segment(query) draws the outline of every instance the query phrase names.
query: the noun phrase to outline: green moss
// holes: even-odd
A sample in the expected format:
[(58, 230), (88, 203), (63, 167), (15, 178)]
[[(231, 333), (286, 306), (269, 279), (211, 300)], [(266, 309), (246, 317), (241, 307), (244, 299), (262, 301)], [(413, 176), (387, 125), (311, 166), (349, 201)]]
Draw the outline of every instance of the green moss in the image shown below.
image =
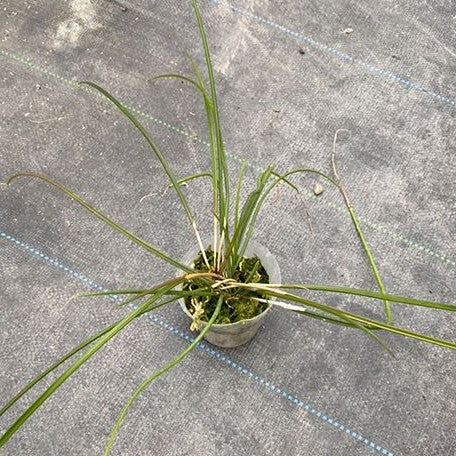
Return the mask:
[[(251, 298), (265, 298), (260, 292), (234, 288), (230, 290), (219, 291), (225, 298), (219, 315), (215, 323), (218, 324), (228, 324), (252, 318), (262, 313), (269, 306), (265, 303), (259, 302)], [(249, 258), (243, 258), (232, 277), (235, 281), (243, 283), (251, 282), (262, 283), (269, 283), (269, 276), (257, 256)], [(195, 309), (195, 304), (202, 307), (204, 312), (201, 317), (201, 321), (208, 321), (215, 309), (219, 295), (214, 296), (192, 298), (197, 300), (192, 302), (188, 296), (185, 300), (186, 306), (190, 313), (194, 315)], [(201, 272), (206, 272), (209, 270), (203, 259), (201, 251), (193, 263), (194, 270)], [(191, 280), (184, 284), (183, 290), (191, 290), (201, 287), (201, 281)], [(212, 271), (213, 269), (214, 255), (210, 246), (205, 252)]]

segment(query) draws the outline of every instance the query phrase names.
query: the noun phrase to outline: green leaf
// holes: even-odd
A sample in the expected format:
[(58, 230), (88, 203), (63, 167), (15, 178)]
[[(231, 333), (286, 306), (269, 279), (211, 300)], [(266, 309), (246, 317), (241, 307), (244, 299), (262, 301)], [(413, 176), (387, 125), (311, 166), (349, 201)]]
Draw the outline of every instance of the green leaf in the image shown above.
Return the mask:
[(95, 343), (79, 358), (55, 380), (51, 384), (6, 431), (0, 439), (0, 449), (30, 417), (66, 380), (102, 347), (136, 318), (143, 313), (148, 306), (158, 300), (161, 296), (184, 280), (182, 277), (180, 277), (164, 282), (160, 291), (150, 298), (143, 302), (144, 303), (121, 320), (112, 328), (98, 339), (98, 342)]
[(258, 178), (256, 187), (249, 195), (243, 206), (234, 234), (226, 251), (227, 273), (228, 278), (232, 275), (243, 256), (251, 236), (257, 215), (258, 215), (258, 209), (261, 204), (263, 192), (269, 179), (274, 169), (270, 166), (263, 171)]
[(243, 177), (244, 173), (247, 163), (245, 160), (243, 160), (240, 168), (238, 177), (237, 181), (235, 199), (234, 221), (234, 230), (236, 230), (238, 224), (239, 216), (239, 210), (240, 196)]
[(200, 235), (197, 228), (196, 222), (190, 208), (186, 198), (172, 171), (170, 166), (158, 147), (154, 142), (148, 132), (136, 118), (123, 104), (107, 91), (93, 82), (83, 81), (79, 84), (85, 84), (95, 89), (103, 95), (117, 107), (120, 111), (140, 132), (153, 151), (160, 162), (179, 198), (185, 213), (193, 229), (203, 256), (207, 264), (208, 264), (202, 244)]
[[(292, 310), (293, 312), (301, 314), (318, 320), (327, 322), (333, 324), (357, 329), (355, 328), (357, 327), (348, 321), (330, 317), (319, 313), (313, 312), (303, 308), (303, 310)], [(367, 329), (374, 330), (378, 330), (378, 328), (374, 328), (372, 327), (366, 326)]]
[(22, 397), (32, 388), (45, 377), (70, 358), (89, 345), (93, 342), (101, 337), (114, 328), (118, 322), (108, 326), (98, 333), (85, 340), (75, 347), (54, 363), (48, 368), (36, 377), (23, 388), (11, 399), (1, 408), (0, 412), (0, 416), (1, 416)]
[[(74, 299), (92, 297), (114, 296), (127, 295), (134, 294), (132, 295), (151, 294), (154, 292), (154, 288), (147, 289), (126, 289), (107, 291), (78, 293), (72, 297)], [(207, 296), (215, 293), (212, 293), (210, 288), (201, 288), (190, 291), (176, 290), (171, 290), (166, 293), (168, 295), (173, 295), (178, 297), (189, 296)]]
[[(356, 323), (369, 327), (387, 331), (395, 334), (451, 349), (456, 351), (456, 344), (452, 342), (428, 336), (388, 324), (384, 323), (355, 314), (338, 309), (331, 306), (307, 299), (301, 297), (284, 291), (281, 289), (273, 290), (262, 287), (261, 290), (263, 294), (276, 297), (305, 305), (333, 315), (344, 320), (348, 319), (352, 323)], [(254, 285), (258, 288), (257, 284)]]
[(167, 74), (164, 74), (158, 75), (149, 79), (150, 83), (151, 82), (162, 79), (177, 79), (182, 80), (188, 82), (194, 86), (197, 90), (204, 94), (200, 85), (198, 82), (184, 75), (183, 75), (171, 73)]
[(197, 344), (201, 341), (216, 319), (220, 312), (223, 300), (223, 296), (220, 296), (218, 300), (216, 308), (209, 321), (199, 335), (192, 341), (190, 345), (171, 361), (143, 382), (135, 391), (125, 405), (116, 421), (103, 455), (108, 456), (109, 453), (115, 441), (120, 426), (132, 404), (141, 393), (145, 389), (158, 377), (170, 370), (183, 360)]
[[(328, 181), (338, 189), (342, 195), (343, 199), (363, 248), (368, 258), (373, 274), (381, 292), (385, 294), (386, 290), (366, 239), (357, 219), (354, 209), (349, 200), (345, 189), (343, 186), (339, 177), (333, 160), (334, 172), (337, 180), (335, 180), (326, 174), (318, 170), (311, 168), (301, 168), (290, 171), (281, 176), (279, 180), (286, 180), (287, 177), (299, 173), (307, 173), (314, 174)], [(384, 304), (387, 323), (392, 323), (392, 316), (390, 306), (387, 300), (385, 300)]]
[(209, 47), (199, 7), (197, 0), (192, 2), (198, 28), (203, 46), (210, 87), (212, 109), (211, 110), (213, 121), (215, 137), (217, 165), (218, 176), (217, 177), (217, 182), (224, 187), (218, 187), (219, 215), (219, 219), (222, 223), (221, 228), (225, 236), (225, 245), (228, 245), (229, 240), (228, 225), (227, 217), (229, 212), (230, 202), (230, 192), (229, 179), (226, 156), (222, 135), (217, 98), (213, 67), (210, 54)]
[(98, 91), (114, 104), (125, 117), (138, 129), (149, 145), (160, 162), (164, 170), (171, 182), (180, 200), (186, 214), (191, 224), (194, 223), (194, 218), (185, 196), (182, 191), (166, 159), (156, 144), (155, 144), (147, 130), (125, 106), (111, 94), (103, 88), (93, 82), (87, 81), (81, 81), (80, 84), (88, 85)]
[(456, 311), (456, 305), (436, 302), (405, 297), (385, 293), (375, 292), (368, 290), (354, 288), (322, 285), (307, 284), (303, 285), (291, 284), (278, 284), (273, 286), (274, 288), (297, 289), (317, 291), (346, 294), (354, 295), (376, 299), (383, 300), (404, 304), (450, 311)]
[(44, 181), (62, 191), (92, 214), (112, 228), (149, 252), (176, 267), (186, 272), (192, 272), (192, 269), (187, 266), (182, 264), (160, 251), (122, 227), (107, 216), (103, 214), (76, 194), (67, 188), (62, 184), (45, 175), (31, 172), (25, 172), (16, 174), (8, 178), (7, 185), (19, 177), (33, 177)]
[[(55, 362), (31, 381), (23, 388), (6, 404), (0, 409), (0, 416), (1, 416), (39, 382), (61, 365), (92, 343), (97, 340), (116, 326), (121, 320), (120, 320), (106, 327), (96, 334), (90, 337), (76, 346)], [(143, 310), (138, 316), (142, 315), (174, 301), (180, 297), (178, 296), (171, 299), (154, 304), (152, 303)]]
[[(200, 172), (202, 173), (198, 173), (187, 176), (178, 180), (177, 183), (180, 185), (189, 181), (199, 178), (204, 177), (208, 177), (212, 178), (212, 174), (208, 172)], [(169, 187), (172, 187), (172, 184), (170, 184)]]
[(88, 297), (114, 296), (117, 296), (131, 294), (140, 294), (151, 289), (120, 289), (118, 290), (104, 291), (84, 292), (78, 293), (72, 296), (72, 299), (76, 299)]

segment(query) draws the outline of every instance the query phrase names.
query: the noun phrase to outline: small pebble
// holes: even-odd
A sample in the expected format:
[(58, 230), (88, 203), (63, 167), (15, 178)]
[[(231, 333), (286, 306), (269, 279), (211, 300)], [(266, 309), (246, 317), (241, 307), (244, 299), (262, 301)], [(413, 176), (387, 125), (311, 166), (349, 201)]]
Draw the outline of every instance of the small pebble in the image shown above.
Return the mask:
[(343, 30), (343, 33), (347, 35), (350, 35), (353, 31), (353, 29), (351, 28), (347, 28)]
[(313, 193), (317, 196), (323, 193), (324, 189), (322, 185), (320, 183), (316, 183), (313, 188)]

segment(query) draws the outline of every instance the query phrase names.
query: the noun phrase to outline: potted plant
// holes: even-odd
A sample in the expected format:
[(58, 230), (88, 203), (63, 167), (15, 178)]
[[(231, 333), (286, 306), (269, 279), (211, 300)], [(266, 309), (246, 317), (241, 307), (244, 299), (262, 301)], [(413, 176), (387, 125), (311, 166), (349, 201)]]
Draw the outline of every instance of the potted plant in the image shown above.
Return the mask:
[[(104, 455), (108, 454), (115, 441), (118, 430), (132, 403), (156, 378), (174, 367), (205, 337), (211, 342), (225, 346), (236, 346), (249, 340), (258, 328), (258, 323), (272, 305), (335, 325), (360, 330), (391, 352), (377, 332), (385, 331), (455, 350), (455, 343), (397, 327), (393, 323), (389, 302), (455, 312), (455, 305), (427, 301), (391, 295), (387, 293), (346, 191), (337, 172), (334, 153), (332, 159), (332, 176), (311, 168), (294, 169), (280, 174), (270, 165), (258, 176), (255, 189), (241, 202), (241, 194), (245, 164), (241, 165), (235, 188), (231, 190), (217, 101), (217, 96), (209, 48), (197, 0), (193, 0), (193, 7), (204, 51), (208, 83), (192, 60), (193, 77), (177, 74), (165, 74), (156, 78), (176, 78), (193, 85), (201, 96), (206, 114), (211, 166), (210, 170), (178, 179), (164, 156), (147, 131), (128, 109), (106, 90), (91, 82), (83, 82), (103, 95), (116, 106), (143, 136), (159, 161), (179, 199), (185, 215), (193, 229), (195, 236), (195, 247), (184, 253), (183, 260), (176, 260), (122, 227), (65, 186), (45, 175), (29, 172), (13, 175), (7, 180), (8, 185), (20, 177), (35, 177), (59, 189), (96, 217), (153, 255), (177, 268), (180, 273), (160, 283), (149, 285), (142, 289), (127, 289), (104, 292), (84, 293), (79, 296), (126, 295), (122, 305), (129, 304), (132, 308), (125, 316), (78, 345), (28, 384), (0, 409), (0, 417), (39, 382), (65, 362), (69, 365), (0, 437), (0, 447), (6, 444), (36, 410), (80, 367), (134, 320), (142, 315), (179, 300), (184, 311), (191, 319), (191, 328), (200, 332), (186, 349), (139, 385), (121, 411), (114, 425)], [(299, 192), (292, 180), (293, 176), (302, 173), (310, 173), (339, 189), (371, 267), (379, 288), (379, 292), (345, 287), (305, 284), (282, 284), (277, 264), (266, 248), (252, 241), (256, 221), (266, 199), (278, 185), (284, 184)], [(213, 231), (210, 239), (203, 240), (188, 201), (181, 188), (182, 183), (201, 178), (209, 178), (212, 184), (212, 209)], [(346, 311), (325, 303), (303, 297), (298, 290), (356, 295), (383, 301), (386, 321), (379, 321)]]

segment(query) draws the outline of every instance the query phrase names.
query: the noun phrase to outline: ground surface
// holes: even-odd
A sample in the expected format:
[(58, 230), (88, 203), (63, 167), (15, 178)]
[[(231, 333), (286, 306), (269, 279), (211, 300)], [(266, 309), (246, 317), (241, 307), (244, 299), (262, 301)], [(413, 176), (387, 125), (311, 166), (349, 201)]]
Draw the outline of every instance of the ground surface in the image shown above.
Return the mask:
[[(330, 1), (206, 0), (201, 4), (214, 57), (226, 141), (234, 174), (241, 158), (248, 160), (247, 184), (252, 187), (257, 169), (274, 162), (280, 171), (306, 165), (328, 170), (334, 134), (342, 128), (338, 143), (340, 169), (390, 292), (455, 303), (456, 266), (455, 217), (456, 9), (449, 1)], [(162, 193), (167, 181), (140, 136), (106, 101), (75, 84), (87, 78), (110, 89), (135, 110), (156, 138), (179, 176), (207, 168), (208, 159), (200, 101), (188, 86), (171, 82), (150, 83), (148, 79), (157, 73), (188, 71), (186, 51), (203, 61), (189, 1), (122, 1), (56, 0), (34, 1), (4, 0), (0, 7), (0, 180), (19, 170), (42, 171), (62, 181), (131, 230), (177, 258), (194, 241), (173, 192)], [(180, 367), (159, 380), (138, 400), (123, 424), (113, 455), (354, 455), (377, 454), (446, 456), (456, 454), (455, 353), (396, 337), (385, 337), (398, 356), (393, 360), (362, 334), (322, 324), (274, 309), (256, 338), (247, 346), (228, 351), (195, 350)], [(85, 213), (65, 196), (39, 182), (24, 179), (0, 194), (0, 326), (0, 404), (12, 396), (23, 384), (72, 347), (117, 317), (110, 300), (76, 301), (68, 299), (76, 292), (96, 286), (111, 288), (149, 284), (174, 272)], [(137, 322), (72, 377), (0, 452), (6, 455), (100, 455), (114, 420), (135, 386), (187, 345), (188, 321), (175, 307)], [(285, 280), (376, 287), (339, 195), (327, 187), (319, 199), (310, 195), (314, 179), (298, 178), (306, 193), (316, 235), (310, 235), (304, 209), (291, 191), (284, 189), (268, 202), (255, 237), (276, 254)], [(396, 324), (456, 341), (455, 316), (393, 306)], [(211, 227), (202, 216), (210, 209), (206, 199), (209, 187), (192, 184), (185, 190), (205, 232)], [(345, 299), (339, 305), (382, 319), (382, 304)], [(0, 420), (0, 428), (4, 430), (27, 404), (23, 401)]]

